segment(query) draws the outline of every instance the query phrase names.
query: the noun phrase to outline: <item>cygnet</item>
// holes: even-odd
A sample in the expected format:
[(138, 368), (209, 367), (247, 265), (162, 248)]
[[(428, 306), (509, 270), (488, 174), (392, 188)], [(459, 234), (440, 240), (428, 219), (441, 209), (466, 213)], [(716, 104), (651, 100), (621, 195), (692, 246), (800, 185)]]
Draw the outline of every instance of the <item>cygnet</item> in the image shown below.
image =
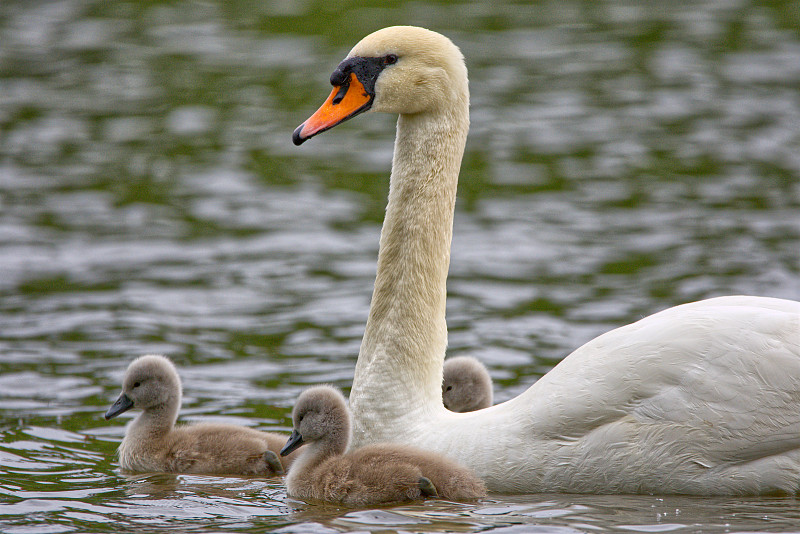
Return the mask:
[(486, 495), (485, 485), (471, 471), (441, 455), (402, 445), (386, 443), (369, 445), (345, 454), (350, 438), (350, 415), (343, 395), (332, 386), (315, 386), (300, 394), (293, 411), (293, 432), (280, 454), (288, 454), (304, 444), (309, 444), (295, 462), (286, 478), (287, 495), (297, 498), (359, 506), (413, 501), (433, 497), (456, 501), (474, 501)]
[(142, 409), (142, 413), (130, 423), (118, 450), (121, 468), (128, 471), (252, 475), (274, 476), (283, 474), (295, 457), (289, 456), (281, 459), (276, 455), (287, 437), (232, 424), (204, 423), (185, 425), (175, 425), (182, 398), (181, 381), (173, 363), (162, 355), (145, 355), (134, 360), (129, 366), (123, 378), (122, 393), (104, 417), (108, 420), (132, 408)]
[(474, 357), (466, 356), (460, 356), (444, 360), (442, 394), (444, 406), (452, 412), (468, 412), (482, 409), (491, 406), (493, 401), (493, 387), (492, 380), (485, 366)]

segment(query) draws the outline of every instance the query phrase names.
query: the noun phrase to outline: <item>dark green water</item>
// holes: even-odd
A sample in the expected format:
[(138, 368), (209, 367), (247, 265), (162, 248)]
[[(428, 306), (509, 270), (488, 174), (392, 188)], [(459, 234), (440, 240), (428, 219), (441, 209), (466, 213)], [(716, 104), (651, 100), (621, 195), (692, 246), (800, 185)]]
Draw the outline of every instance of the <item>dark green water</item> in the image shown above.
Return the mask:
[(676, 304), (722, 294), (755, 294), (800, 299), (800, 2), (724, 1), (423, 2), (215, 1), (6, 1), (0, 2), (0, 532), (100, 532), (133, 530), (327, 532), (351, 531), (636, 532), (798, 531), (800, 515), (795, 499), (712, 499), (608, 496), (494, 495), (478, 505), (426, 504), (364, 511), (305, 505), (287, 498), (280, 481), (192, 476), (121, 476), (113, 453), (124, 431), (121, 421), (104, 422), (102, 414), (118, 393), (121, 374), (129, 360), (142, 353), (168, 353), (180, 367), (186, 392), (182, 420), (214, 419), (286, 432), (293, 398), (309, 383), (349, 387), (370, 299), (394, 133), (394, 117), (367, 114), (296, 148), (290, 134), (329, 94), (328, 74), (356, 41), (373, 30), (396, 23), (422, 25), (450, 36), (466, 54), (472, 90), (472, 126), (459, 187), (448, 301), (451, 355), (472, 354), (489, 365), (500, 402), (521, 392), (574, 348), (604, 331)]

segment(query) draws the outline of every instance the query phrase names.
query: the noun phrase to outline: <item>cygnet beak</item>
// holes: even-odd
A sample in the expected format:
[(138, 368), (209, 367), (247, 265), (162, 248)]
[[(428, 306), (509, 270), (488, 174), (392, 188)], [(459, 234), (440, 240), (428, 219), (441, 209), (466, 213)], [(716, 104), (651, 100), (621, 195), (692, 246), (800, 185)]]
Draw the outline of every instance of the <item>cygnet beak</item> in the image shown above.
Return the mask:
[(285, 456), (289, 454), (295, 450), (303, 444), (303, 439), (300, 433), (296, 429), (292, 431), (292, 432), (287, 442), (280, 452), (280, 456)]
[(128, 410), (134, 406), (134, 402), (124, 393), (122, 393), (112, 406), (109, 409), (105, 414), (104, 417), (107, 420), (117, 416), (122, 413)]

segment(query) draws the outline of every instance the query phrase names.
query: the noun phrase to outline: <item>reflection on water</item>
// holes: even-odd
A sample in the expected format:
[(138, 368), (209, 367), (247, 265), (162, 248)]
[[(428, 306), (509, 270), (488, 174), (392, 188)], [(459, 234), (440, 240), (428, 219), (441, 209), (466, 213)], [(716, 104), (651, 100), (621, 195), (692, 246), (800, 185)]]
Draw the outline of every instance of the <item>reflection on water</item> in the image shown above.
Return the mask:
[(498, 496), (470, 505), (436, 502), (371, 510), (350, 510), (293, 501), (278, 480), (164, 475), (124, 476), (115, 469), (114, 451), (125, 429), (102, 419), (129, 360), (142, 353), (167, 353), (178, 363), (186, 387), (182, 420), (213, 419), (287, 432), (290, 406), (302, 386), (323, 381), (348, 389), (369, 303), (394, 133), (393, 118), (371, 114), (297, 149), (290, 143), (291, 131), (326, 97), (328, 73), (358, 38), (381, 26), (396, 23), (425, 25), (451, 36), (467, 56), (472, 92), (472, 126), (459, 189), (448, 303), (449, 353), (477, 355), (495, 377), (498, 402), (518, 394), (575, 347), (610, 328), (678, 303), (721, 294), (744, 293), (800, 299), (800, 133), (798, 3), (696, 1), (689, 6), (619, 0), (516, 3), (369, 2), (354, 10), (318, 1), (149, 2), (61, 0), (0, 3), (0, 496), (0, 529), (4, 532), (90, 532), (149, 529), (303, 532), (378, 531), (550, 532), (773, 531), (797, 530), (798, 516), (794, 499), (715, 499), (601, 496)]

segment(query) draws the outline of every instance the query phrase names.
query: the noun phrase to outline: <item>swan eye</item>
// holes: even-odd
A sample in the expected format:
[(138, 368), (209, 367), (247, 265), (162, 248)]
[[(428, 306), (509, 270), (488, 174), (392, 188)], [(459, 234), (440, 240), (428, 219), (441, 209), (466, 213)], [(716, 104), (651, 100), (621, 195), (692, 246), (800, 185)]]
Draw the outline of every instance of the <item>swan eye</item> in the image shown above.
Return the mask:
[(389, 54), (384, 57), (384, 64), (387, 65), (395, 64), (398, 60), (398, 56), (394, 54)]

